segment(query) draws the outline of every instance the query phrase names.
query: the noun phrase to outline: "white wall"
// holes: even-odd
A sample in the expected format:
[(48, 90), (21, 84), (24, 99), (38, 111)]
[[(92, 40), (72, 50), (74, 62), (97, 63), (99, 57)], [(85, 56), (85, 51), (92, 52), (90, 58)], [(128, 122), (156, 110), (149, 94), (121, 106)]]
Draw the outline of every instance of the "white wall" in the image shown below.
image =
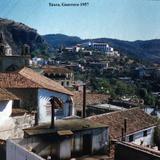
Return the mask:
[[(143, 145), (145, 146), (148, 145), (152, 145), (153, 144), (154, 130), (155, 127), (152, 127), (144, 130), (142, 130), (133, 134), (133, 142), (131, 143), (134, 143), (138, 145), (142, 144), (141, 143), (141, 141), (143, 141)], [(146, 130), (147, 130), (147, 136), (145, 137), (143, 136), (143, 132)], [(129, 141), (129, 135), (127, 135), (126, 140), (128, 143)]]
[[(38, 107), (39, 123), (46, 123), (51, 122), (51, 105), (49, 101), (52, 96), (54, 96), (60, 98), (64, 103), (64, 105), (62, 109), (55, 110), (55, 119), (61, 119), (68, 116), (69, 114), (69, 105), (70, 104), (66, 103), (67, 99), (71, 96), (64, 94), (60, 93), (51, 91), (44, 89), (39, 89), (38, 92)], [(72, 114), (70, 115), (73, 115), (73, 108), (72, 106), (72, 112), (71, 110)]]
[(108, 129), (98, 129), (96, 130), (98, 131), (94, 132), (92, 140), (92, 150), (93, 152), (98, 151), (104, 147), (108, 146), (109, 142), (108, 136), (109, 132), (108, 134)]
[[(79, 152), (83, 150), (82, 146), (83, 146), (82, 142), (83, 144), (83, 135), (77, 133), (74, 137), (74, 142), (75, 144), (74, 148), (71, 149), (75, 152)], [(72, 145), (72, 147), (73, 147), (73, 146)]]
[(63, 140), (60, 144), (60, 150), (59, 157), (63, 159), (67, 159), (71, 158), (71, 139), (67, 139)]
[(13, 101), (11, 100), (9, 101), (0, 101), (0, 124), (1, 126), (4, 122), (4, 121), (8, 119), (12, 112), (12, 107)]
[(30, 152), (26, 149), (17, 144), (11, 140), (7, 140), (6, 147), (6, 160), (45, 160), (32, 152)]

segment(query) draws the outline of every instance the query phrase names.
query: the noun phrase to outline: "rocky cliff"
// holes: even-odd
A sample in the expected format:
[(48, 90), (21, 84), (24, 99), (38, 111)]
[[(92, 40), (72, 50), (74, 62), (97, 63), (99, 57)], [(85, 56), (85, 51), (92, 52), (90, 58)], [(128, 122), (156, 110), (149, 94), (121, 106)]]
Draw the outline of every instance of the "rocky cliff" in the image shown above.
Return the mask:
[(1, 40), (0, 45), (2, 47), (8, 45), (12, 50), (12, 54), (14, 55), (21, 54), (22, 50), (22, 48), (26, 43), (29, 47), (30, 45), (30, 50), (33, 51), (39, 49), (44, 49), (47, 45), (40, 35), (38, 34), (36, 30), (29, 27), (21, 23), (20, 23), (10, 20), (0, 18), (0, 42)]

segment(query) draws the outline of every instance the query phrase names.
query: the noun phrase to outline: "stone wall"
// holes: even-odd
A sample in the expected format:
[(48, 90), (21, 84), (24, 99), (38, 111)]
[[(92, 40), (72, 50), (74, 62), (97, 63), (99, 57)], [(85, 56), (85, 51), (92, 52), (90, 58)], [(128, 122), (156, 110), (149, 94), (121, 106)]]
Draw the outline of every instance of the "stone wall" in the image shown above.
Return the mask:
[(4, 124), (0, 126), (0, 139), (1, 139), (5, 140), (11, 138), (9, 139), (18, 138), (22, 138), (24, 134), (23, 129), (28, 128), (34, 126), (35, 122), (35, 115), (31, 114), (25, 114), (21, 116), (11, 117)]
[(13, 117), (13, 118), (15, 125), (13, 137), (16, 138), (22, 138), (24, 134), (23, 129), (31, 127), (33, 127), (35, 123), (35, 115), (33, 114), (26, 114), (22, 116)]
[(29, 66), (29, 58), (31, 57), (23, 56), (1, 56), (0, 59), (0, 71), (2, 72), (10, 70), (16, 70), (24, 67), (25, 66)]

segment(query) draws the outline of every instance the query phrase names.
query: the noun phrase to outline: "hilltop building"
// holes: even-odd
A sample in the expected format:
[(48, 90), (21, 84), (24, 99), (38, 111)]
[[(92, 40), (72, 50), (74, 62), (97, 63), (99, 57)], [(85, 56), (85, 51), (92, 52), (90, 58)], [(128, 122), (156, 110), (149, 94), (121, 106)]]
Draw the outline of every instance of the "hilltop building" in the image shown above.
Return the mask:
[(96, 50), (98, 50), (104, 52), (112, 52), (113, 50), (113, 48), (112, 47), (108, 47), (110, 46), (106, 43), (95, 43), (89, 42), (89, 44), (88, 45), (92, 48)]
[(89, 49), (96, 51), (107, 54), (107, 55), (114, 56), (119, 56), (119, 55), (118, 51), (115, 51), (114, 48), (110, 47), (108, 43), (94, 42), (87, 42), (80, 45), (85, 48), (91, 50)]

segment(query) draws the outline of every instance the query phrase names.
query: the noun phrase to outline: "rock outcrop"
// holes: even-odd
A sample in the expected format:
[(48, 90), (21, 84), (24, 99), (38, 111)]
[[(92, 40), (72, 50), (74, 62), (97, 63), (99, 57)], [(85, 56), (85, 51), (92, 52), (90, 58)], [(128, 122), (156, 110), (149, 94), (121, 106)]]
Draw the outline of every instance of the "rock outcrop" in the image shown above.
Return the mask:
[(30, 50), (33, 51), (38, 49), (42, 49), (46, 47), (47, 45), (40, 35), (39, 35), (35, 29), (29, 27), (22, 23), (20, 23), (10, 20), (0, 18), (0, 32), (1, 38), (0, 36), (1, 41), (0, 43), (2, 47), (1, 46), (0, 53), (1, 55), (5, 54), (3, 50), (6, 47), (10, 47), (12, 51), (10, 52), (14, 55), (19, 55), (22, 53), (22, 49), (24, 45), (26, 45), (30, 46)]

